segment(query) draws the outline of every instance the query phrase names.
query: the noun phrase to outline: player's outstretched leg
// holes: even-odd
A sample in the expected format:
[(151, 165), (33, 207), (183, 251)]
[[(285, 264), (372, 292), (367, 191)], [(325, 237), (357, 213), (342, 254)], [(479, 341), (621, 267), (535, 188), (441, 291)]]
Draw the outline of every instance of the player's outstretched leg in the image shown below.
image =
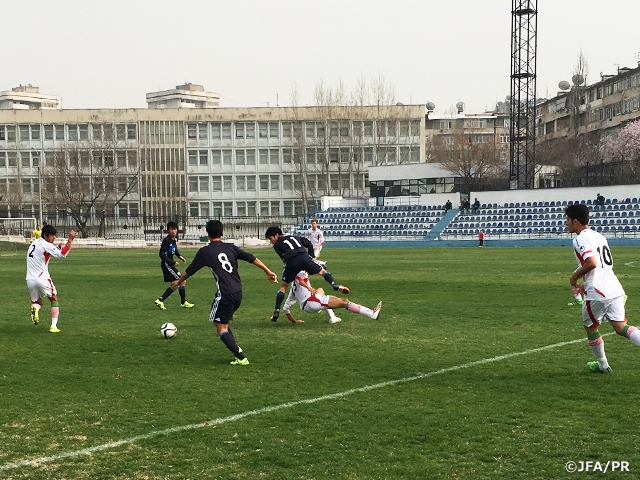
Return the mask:
[(275, 305), (274, 312), (270, 319), (273, 322), (277, 322), (279, 317), (280, 310), (283, 300), (284, 302), (285, 295), (284, 291), (279, 290), (278, 292), (277, 292)]
[(350, 289), (348, 287), (341, 285), (337, 284), (331, 273), (327, 271), (325, 271), (325, 273), (321, 276), (329, 283), (330, 283), (334, 291), (340, 291), (341, 293), (348, 294), (350, 293)]
[(59, 316), (59, 305), (57, 301), (53, 302), (51, 302), (51, 325), (50, 330), (49, 328), (50, 333), (59, 333), (60, 331), (57, 327), (58, 320)]
[(377, 319), (381, 310), (382, 302), (380, 301), (377, 306), (373, 309), (369, 309), (369, 308), (352, 302), (348, 302), (346, 308), (353, 313), (357, 313), (365, 315), (373, 319)]
[(239, 346), (238, 346), (232, 331), (229, 329), (219, 334), (219, 338), (225, 345), (234, 355), (237, 358), (230, 363), (233, 365), (247, 365), (250, 363)]
[(181, 304), (182, 308), (193, 308), (195, 304), (189, 303), (191, 302), (186, 301), (186, 288), (187, 287), (183, 286), (178, 287), (178, 288), (181, 299)]
[(611, 369), (608, 363), (604, 348), (604, 340), (599, 331), (587, 333), (589, 346), (596, 360), (587, 363), (587, 367), (593, 372), (611, 373)]
[(339, 323), (341, 320), (341, 318), (337, 317), (332, 309), (327, 308), (326, 311), (329, 316), (329, 323), (333, 324), (335, 323)]

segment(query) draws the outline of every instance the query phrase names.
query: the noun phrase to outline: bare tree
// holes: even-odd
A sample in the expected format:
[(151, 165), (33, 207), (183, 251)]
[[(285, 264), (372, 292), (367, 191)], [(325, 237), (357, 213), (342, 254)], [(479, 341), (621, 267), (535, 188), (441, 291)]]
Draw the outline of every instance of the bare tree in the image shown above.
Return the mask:
[(72, 143), (47, 154), (43, 174), (44, 187), (43, 197), (50, 207), (58, 211), (63, 211), (70, 215), (84, 238), (88, 236), (88, 224), (93, 215), (101, 215), (101, 228), (99, 234), (103, 234), (104, 214), (114, 214), (117, 207), (127, 196), (138, 188), (139, 166), (136, 150), (119, 147), (114, 139), (102, 142), (84, 143)]

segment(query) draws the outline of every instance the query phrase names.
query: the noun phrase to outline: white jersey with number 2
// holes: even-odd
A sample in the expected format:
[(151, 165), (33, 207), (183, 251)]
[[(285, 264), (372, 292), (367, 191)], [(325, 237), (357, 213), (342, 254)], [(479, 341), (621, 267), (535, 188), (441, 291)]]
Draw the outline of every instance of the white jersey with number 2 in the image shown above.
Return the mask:
[(27, 254), (27, 269), (26, 280), (45, 279), (49, 279), (50, 275), (48, 269), (48, 263), (51, 256), (59, 258), (65, 258), (69, 250), (66, 246), (61, 250), (57, 247), (43, 238), (35, 240), (29, 247)]
[(613, 258), (607, 241), (605, 237), (599, 233), (589, 228), (587, 228), (579, 233), (573, 240), (573, 244), (574, 250), (579, 267), (583, 265), (587, 258), (594, 257), (597, 265), (594, 269), (587, 273), (584, 277), (585, 300), (600, 301), (608, 299), (612, 299), (624, 295), (624, 290), (613, 270)]

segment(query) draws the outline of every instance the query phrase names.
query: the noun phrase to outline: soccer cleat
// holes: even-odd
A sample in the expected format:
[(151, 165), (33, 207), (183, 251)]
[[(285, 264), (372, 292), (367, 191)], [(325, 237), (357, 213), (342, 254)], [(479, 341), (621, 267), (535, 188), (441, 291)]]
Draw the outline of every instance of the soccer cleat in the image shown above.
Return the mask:
[(243, 359), (239, 359), (237, 358), (230, 362), (231, 365), (240, 365), (244, 366), (249, 365), (249, 362), (247, 358), (246, 357)]
[(273, 314), (270, 318), (271, 321), (274, 322), (274, 323), (278, 321), (279, 315), (279, 310), (275, 310)]
[(587, 363), (587, 368), (592, 372), (597, 373), (610, 374), (612, 370), (610, 366), (608, 366), (605, 370), (601, 369), (597, 360), (595, 360)]
[(626, 294), (624, 294), (623, 301), (623, 305), (626, 305), (626, 303), (628, 299), (628, 295)]
[(333, 324), (341, 322), (341, 318), (339, 317), (332, 317), (334, 318), (329, 318), (329, 323)]
[(316, 263), (321, 266), (321, 267), (326, 268), (327, 262), (325, 261), (315, 260)]
[(33, 306), (32, 305), (30, 314), (31, 318), (31, 320), (36, 326), (39, 322), (39, 312), (37, 308)]
[(50, 327), (49, 332), (52, 333), (59, 333), (60, 331), (61, 330), (55, 327)]
[(335, 284), (337, 285), (333, 285), (333, 289), (336, 291), (338, 291), (344, 294), (348, 294), (350, 293), (350, 289), (346, 286), (340, 285)]
[(165, 308), (163, 301), (156, 299), (154, 303), (157, 305), (160, 310), (166, 310), (166, 306)]
[(187, 301), (185, 301), (185, 302), (181, 304), (182, 308), (193, 308), (194, 306), (195, 305)]
[(576, 300), (572, 302), (570, 302), (566, 305), (571, 306), (579, 306), (583, 305), (584, 302), (581, 300)]
[(379, 316), (380, 311), (382, 306), (382, 302), (381, 300), (373, 310), (374, 317), (372, 318), (375, 320), (377, 320)]

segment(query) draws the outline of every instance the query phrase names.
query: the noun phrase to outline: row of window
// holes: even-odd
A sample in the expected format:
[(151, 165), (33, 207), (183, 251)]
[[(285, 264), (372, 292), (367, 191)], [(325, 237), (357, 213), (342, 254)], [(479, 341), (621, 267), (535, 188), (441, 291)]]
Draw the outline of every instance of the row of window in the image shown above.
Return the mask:
[[(137, 217), (139, 214), (139, 204), (136, 202), (121, 202), (116, 206), (111, 206), (106, 210), (110, 213), (117, 213), (120, 218)], [(44, 204), (43, 215), (50, 222), (57, 220), (65, 220), (71, 215), (65, 210), (60, 210), (56, 211), (48, 208)], [(40, 213), (38, 205), (32, 204), (22, 204), (19, 212), (12, 212), (12, 214), (18, 213), (20, 216), (38, 218)], [(6, 216), (7, 206), (0, 207), (0, 215)]]
[[(234, 153), (236, 166), (255, 166), (257, 161), (259, 165), (280, 165), (280, 156), (282, 156), (282, 164), (299, 164), (301, 160), (300, 153), (297, 149), (233, 149), (192, 150), (188, 151), (188, 166), (232, 166)], [(359, 148), (341, 147), (333, 147), (328, 149), (330, 163), (359, 163), (372, 164), (374, 160), (374, 147)], [(418, 163), (420, 159), (420, 147), (416, 145), (411, 147), (399, 147), (391, 146), (378, 148), (378, 157), (381, 163), (393, 164), (398, 163)], [(325, 164), (325, 148), (304, 148), (303, 153), (303, 161), (307, 164)]]
[[(237, 216), (244, 217), (248, 216), (253, 217), (258, 216), (300, 215), (304, 214), (302, 201), (294, 201), (290, 200), (276, 201), (268, 201), (206, 202), (189, 202), (189, 216), (209, 218), (214, 217), (228, 217)], [(235, 206), (235, 215), (234, 212), (234, 204)]]
[[(218, 175), (188, 176), (189, 193), (224, 192), (250, 192), (258, 190), (265, 191), (300, 191), (302, 187), (302, 180), (300, 176), (283, 174), (284, 175), (235, 175), (235, 191), (234, 187), (234, 175)], [(355, 189), (368, 188), (368, 174), (334, 173), (333, 173), (326, 175), (306, 174), (307, 189), (314, 191), (325, 191), (326, 183), (328, 177), (330, 188), (334, 190), (351, 188), (351, 182)]]
[(407, 179), (395, 180), (383, 180), (370, 182), (370, 197), (383, 197), (404, 196), (408, 195), (413, 196), (430, 193), (449, 193), (461, 190), (463, 178), (458, 177), (442, 177), (438, 178)]
[[(482, 119), (466, 118), (462, 120), (462, 128), (467, 129), (481, 129), (497, 127), (497, 128), (504, 127), (509, 128), (510, 122), (509, 118)], [(449, 130), (460, 127), (460, 121), (451, 119), (452, 120), (439, 120), (439, 128), (442, 130)], [(438, 125), (430, 121), (426, 127)]]
[(214, 140), (231, 139), (233, 130), (234, 137), (238, 139), (299, 138), (324, 138), (327, 133), (332, 137), (373, 137), (375, 133), (379, 137), (419, 137), (421, 132), (421, 120), (379, 120), (373, 121), (339, 120), (325, 122), (307, 121), (294, 122), (290, 121), (276, 122), (232, 122), (191, 123), (187, 124), (187, 139)]
[[(91, 186), (95, 193), (107, 191), (111, 194), (117, 194), (121, 195), (138, 193), (138, 183), (136, 177), (116, 177), (118, 178), (95, 176), (97, 177), (76, 177), (70, 179), (72, 188), (81, 189), (85, 191), (89, 191)], [(28, 177), (30, 178), (23, 177), (19, 179), (14, 177), (0, 179), (0, 197), (5, 195), (10, 199), (23, 195), (34, 194), (39, 194), (39, 183), (37, 178)], [(52, 192), (56, 189), (55, 179), (48, 177), (43, 180), (45, 192)]]
[(84, 151), (66, 152), (45, 152), (41, 155), (40, 151), (0, 151), (0, 167), (18, 167), (18, 165), (24, 168), (34, 167), (34, 168), (47, 163), (47, 159), (53, 161), (55, 155), (65, 154), (67, 161), (72, 164), (77, 163), (80, 167), (87, 168), (92, 166), (124, 168), (128, 167), (135, 170), (138, 166), (138, 160), (137, 151), (133, 150), (119, 150), (115, 152), (108, 150), (82, 150)]
[(42, 140), (71, 141), (111, 141), (115, 140), (119, 141), (136, 140), (137, 136), (137, 124), (106, 124), (48, 124), (42, 125), (36, 124), (22, 125), (0, 125), (0, 141), (15, 142), (17, 138), (21, 141), (38, 141)]

